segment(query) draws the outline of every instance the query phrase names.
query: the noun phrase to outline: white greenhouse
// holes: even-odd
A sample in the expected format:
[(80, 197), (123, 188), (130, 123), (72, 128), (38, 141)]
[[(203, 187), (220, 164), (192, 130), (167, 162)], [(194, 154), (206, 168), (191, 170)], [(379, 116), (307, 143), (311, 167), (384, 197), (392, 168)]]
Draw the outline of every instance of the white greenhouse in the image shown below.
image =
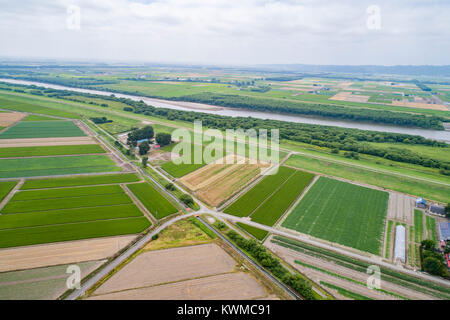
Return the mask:
[(395, 231), (395, 237), (394, 258), (394, 262), (396, 262), (399, 260), (404, 263), (406, 262), (406, 257), (405, 259), (406, 251), (406, 243), (405, 245), (406, 239), (406, 230), (404, 226), (402, 225), (397, 225)]

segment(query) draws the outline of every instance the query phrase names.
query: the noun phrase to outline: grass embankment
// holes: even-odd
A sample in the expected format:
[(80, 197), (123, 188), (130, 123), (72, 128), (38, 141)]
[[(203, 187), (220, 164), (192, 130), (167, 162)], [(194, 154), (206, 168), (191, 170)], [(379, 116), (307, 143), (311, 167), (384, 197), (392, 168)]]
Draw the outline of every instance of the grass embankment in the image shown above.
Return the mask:
[(450, 187), (445, 185), (419, 180), (412, 177), (398, 176), (400, 175), (379, 172), (375, 172), (369, 169), (352, 166), (351, 164), (337, 163), (333, 161), (329, 161), (324, 159), (318, 159), (300, 155), (293, 155), (287, 160), (286, 165), (342, 178), (355, 181), (359, 181), (367, 184), (422, 197), (446, 203), (449, 199)]

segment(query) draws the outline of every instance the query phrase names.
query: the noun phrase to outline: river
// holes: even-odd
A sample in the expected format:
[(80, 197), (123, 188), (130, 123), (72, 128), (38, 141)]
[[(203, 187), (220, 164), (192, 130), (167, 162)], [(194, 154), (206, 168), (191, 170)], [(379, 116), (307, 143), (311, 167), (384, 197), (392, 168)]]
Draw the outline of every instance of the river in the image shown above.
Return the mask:
[(289, 114), (283, 114), (230, 108), (222, 107), (214, 107), (206, 105), (196, 104), (202, 108), (196, 108), (181, 106), (179, 102), (167, 100), (155, 99), (134, 95), (117, 93), (108, 91), (87, 89), (77, 88), (52, 84), (25, 80), (5, 79), (0, 78), (0, 82), (12, 83), (13, 84), (32, 85), (59, 90), (68, 90), (76, 92), (88, 93), (107, 96), (114, 94), (117, 97), (128, 98), (137, 101), (141, 100), (151, 106), (186, 111), (190, 111), (234, 117), (250, 117), (262, 119), (267, 119), (298, 123), (302, 123), (341, 127), (375, 131), (417, 135), (430, 139), (442, 141), (450, 143), (450, 131), (429, 130), (416, 128), (394, 126), (366, 123), (335, 120), (313, 117), (308, 117)]

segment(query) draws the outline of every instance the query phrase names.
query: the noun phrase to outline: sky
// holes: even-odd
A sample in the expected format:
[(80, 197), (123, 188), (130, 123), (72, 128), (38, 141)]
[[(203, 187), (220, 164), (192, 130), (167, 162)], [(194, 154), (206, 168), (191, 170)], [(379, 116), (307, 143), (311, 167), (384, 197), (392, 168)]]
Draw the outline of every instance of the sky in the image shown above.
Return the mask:
[(321, 0), (88, 0), (0, 0), (0, 57), (18, 59), (57, 59), (87, 61), (177, 63), (230, 65), (276, 64), (395, 65), (450, 65), (450, 0), (389, 0), (354, 0), (325, 1)]

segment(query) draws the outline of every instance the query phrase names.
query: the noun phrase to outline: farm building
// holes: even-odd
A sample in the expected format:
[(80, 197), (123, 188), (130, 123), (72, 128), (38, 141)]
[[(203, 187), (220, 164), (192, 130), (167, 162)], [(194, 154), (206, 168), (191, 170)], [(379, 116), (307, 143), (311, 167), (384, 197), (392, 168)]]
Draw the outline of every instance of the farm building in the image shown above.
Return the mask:
[(396, 262), (399, 260), (404, 263), (406, 262), (406, 257), (405, 259), (406, 252), (406, 248), (405, 243), (406, 239), (405, 232), (406, 234), (405, 227), (402, 225), (397, 225), (396, 228), (395, 237), (394, 258), (394, 262)]
[(141, 146), (139, 145), (146, 141), (148, 141), (148, 139), (140, 139), (142, 140), (137, 140), (137, 146)]
[(419, 199), (416, 199), (416, 207), (421, 208), (426, 208), (426, 203), (425, 199), (421, 198), (417, 198)]
[(441, 222), (439, 225), (440, 240), (443, 241), (445, 241), (450, 240), (450, 222)]
[(441, 206), (435, 205), (431, 205), (430, 208), (430, 212), (432, 212), (432, 213), (440, 215), (445, 216), (445, 208)]

